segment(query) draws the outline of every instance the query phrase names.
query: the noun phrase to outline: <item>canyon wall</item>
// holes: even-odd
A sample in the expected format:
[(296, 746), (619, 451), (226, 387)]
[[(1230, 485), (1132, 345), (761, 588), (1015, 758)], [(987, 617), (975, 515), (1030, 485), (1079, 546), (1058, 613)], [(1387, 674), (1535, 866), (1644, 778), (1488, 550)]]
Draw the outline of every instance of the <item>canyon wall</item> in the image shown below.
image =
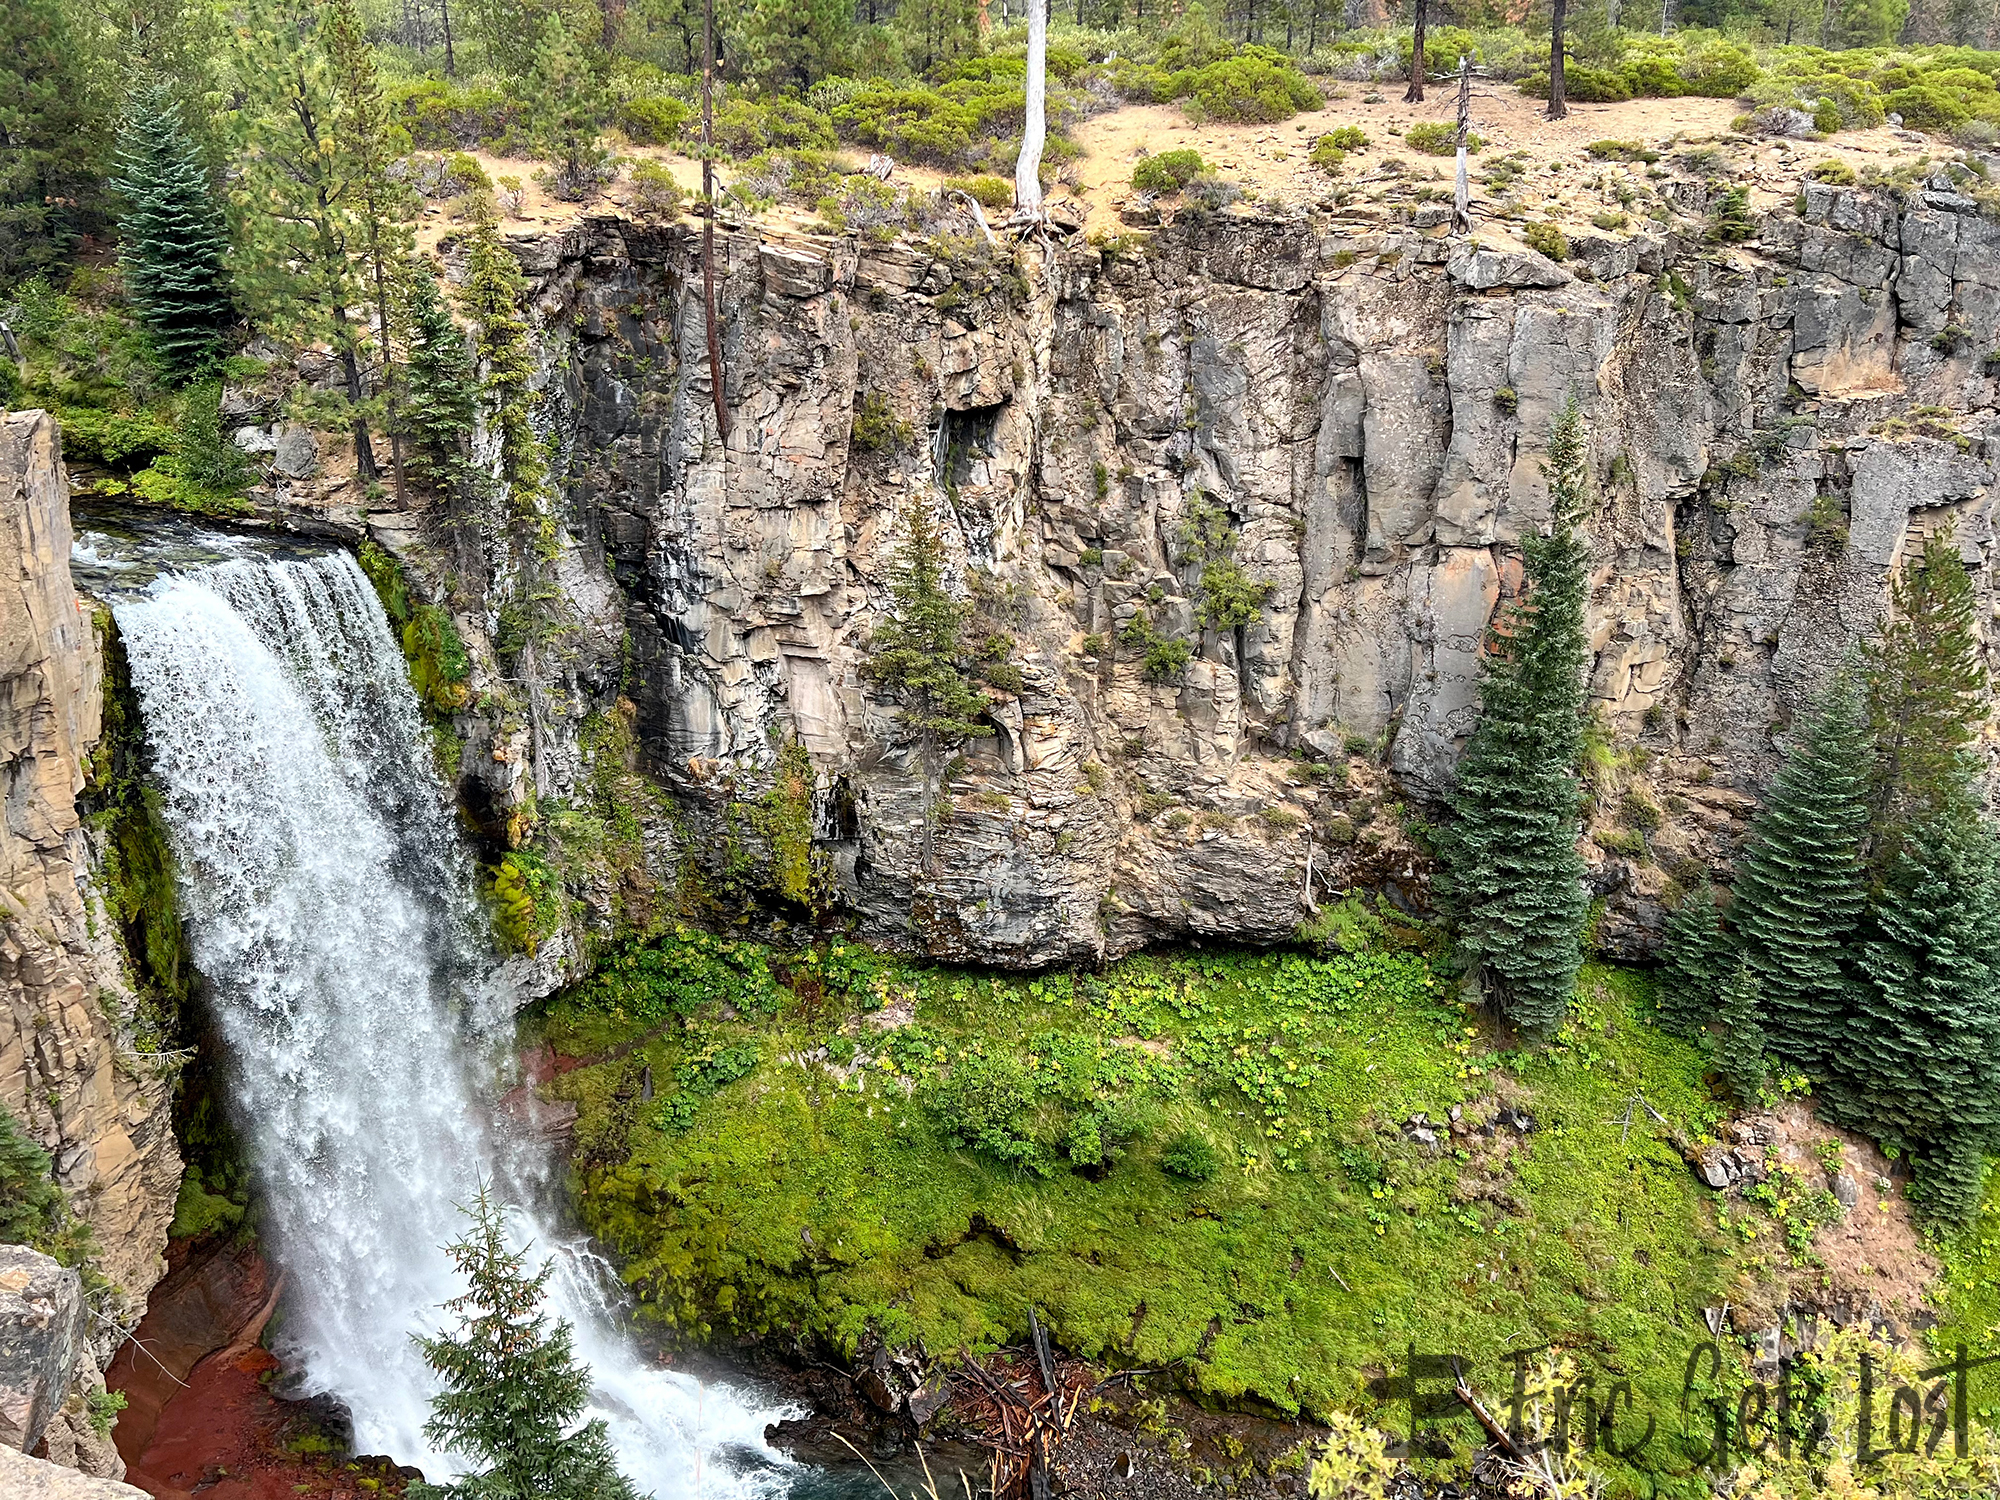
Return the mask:
[[(91, 613), (75, 594), (70, 577), (71, 526), (55, 421), (34, 410), (0, 418), (0, 709), (0, 1062), (0, 1104), (49, 1152), (71, 1210), (93, 1230), (95, 1264), (112, 1285), (93, 1295), (73, 1390), (103, 1390), (94, 1358), (108, 1358), (164, 1269), (163, 1251), (181, 1175), (170, 1119), (171, 1075), (134, 1047), (134, 1005), (116, 933), (92, 874), (99, 862), (76, 806), (102, 726), (103, 663)], [(43, 1437), (50, 1455), (95, 1473), (123, 1473), (111, 1444), (92, 1431), (77, 1393)]]
[[(839, 909), (868, 937), (949, 957), (1022, 966), (1095, 960), (1156, 940), (1283, 938), (1327, 893), (1358, 883), (1424, 904), (1423, 829), (1474, 714), (1481, 636), (1518, 581), (1517, 538), (1548, 519), (1542, 460), (1553, 415), (1573, 395), (1591, 424), (1595, 782), (1589, 877), (1605, 904), (1597, 941), (1618, 954), (1645, 953), (1675, 889), (1727, 865), (1796, 715), (1883, 609), (1890, 574), (1924, 535), (1950, 525), (1990, 612), (1995, 383), (1986, 360), (2000, 321), (2000, 227), (1942, 176), (1896, 195), (1806, 182), (1741, 245), (1707, 244), (1702, 184), (1677, 185), (1685, 229), (1583, 239), (1563, 267), (1504, 239), (1310, 213), (1219, 215), (1137, 238), (990, 252), (977, 239), (879, 242), (774, 228), (718, 236), (728, 440), (711, 410), (695, 231), (602, 218), (510, 242), (533, 281), (545, 428), (562, 478), (553, 544), (500, 493), (467, 510), (437, 502), (366, 519), (457, 617), (476, 658), (458, 771), (472, 811), (511, 839), (584, 795), (607, 714), (633, 726), (637, 765), (672, 793), (644, 839), (653, 881), (726, 862), (746, 826), (727, 809), (767, 787), (778, 746), (796, 735), (812, 756), (815, 826)], [(926, 871), (917, 748), (866, 674), (870, 633), (885, 614), (899, 513), (933, 506), (979, 637), (1012, 639), (989, 725), (948, 768)], [(1221, 546), (1267, 594), (1247, 626), (1207, 627), (1196, 521), (1233, 533)], [(277, 497), (295, 514), (342, 512), (342, 481), (297, 481)], [(612, 903), (585, 892), (584, 923), (608, 930)], [(1189, 648), (1185, 668), (1145, 659), (1161, 640)]]

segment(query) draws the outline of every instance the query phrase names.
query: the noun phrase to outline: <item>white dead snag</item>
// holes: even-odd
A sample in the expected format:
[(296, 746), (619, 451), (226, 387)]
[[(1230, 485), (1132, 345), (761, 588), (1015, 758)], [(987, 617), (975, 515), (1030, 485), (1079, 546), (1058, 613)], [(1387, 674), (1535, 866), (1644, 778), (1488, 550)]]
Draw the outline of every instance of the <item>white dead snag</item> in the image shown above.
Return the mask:
[(1470, 70), (1467, 57), (1460, 55), (1458, 72), (1456, 151), (1453, 226), (1455, 232), (1466, 233), (1471, 230), (1468, 160), (1468, 134), (1470, 103)]
[(1038, 220), (1042, 217), (1042, 190), (1038, 175), (1046, 137), (1046, 61), (1048, 0), (1028, 0), (1028, 44), (1025, 86), (1025, 127), (1015, 175), (1016, 208), (1014, 217), (1017, 221)]

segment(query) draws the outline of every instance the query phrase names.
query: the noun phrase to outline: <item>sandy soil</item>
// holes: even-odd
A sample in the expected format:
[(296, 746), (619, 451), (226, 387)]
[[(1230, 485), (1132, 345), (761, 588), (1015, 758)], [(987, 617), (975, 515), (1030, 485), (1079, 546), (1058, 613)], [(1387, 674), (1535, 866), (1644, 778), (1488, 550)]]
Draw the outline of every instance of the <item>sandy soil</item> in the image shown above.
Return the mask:
[[(1654, 182), (1645, 163), (1596, 162), (1584, 150), (1594, 140), (1624, 139), (1661, 152), (1712, 145), (1722, 152), (1729, 180), (1751, 185), (1753, 205), (1762, 209), (1790, 197), (1810, 166), (1833, 157), (1859, 170), (1943, 153), (1945, 147), (1885, 128), (1841, 134), (1827, 141), (1742, 141), (1728, 132), (1739, 109), (1730, 99), (1647, 99), (1615, 104), (1572, 104), (1568, 119), (1544, 120), (1542, 103), (1499, 83), (1475, 88), (1471, 128), (1486, 142), (1470, 166), (1475, 220), (1491, 225), (1500, 199), (1511, 195), (1515, 208), (1575, 231), (1589, 231), (1592, 214), (1621, 209), (1620, 194), (1644, 207)], [(1450, 84), (1432, 87), (1424, 104), (1403, 104), (1401, 85), (1331, 84), (1327, 107), (1278, 125), (1191, 124), (1177, 105), (1130, 105), (1083, 120), (1071, 133), (1086, 152), (1051, 195), (1081, 199), (1089, 232), (1117, 233), (1133, 167), (1148, 153), (1192, 147), (1219, 173), (1267, 203), (1320, 203), (1338, 182), (1351, 188), (1355, 213), (1365, 217), (1370, 198), (1409, 185), (1450, 185), (1452, 161), (1410, 151), (1398, 137), (1411, 123), (1455, 119), (1455, 90)], [(521, 191), (503, 226), (511, 234), (559, 231), (586, 214), (628, 211), (633, 197), (629, 173), (621, 172), (599, 197), (578, 205), (553, 198), (536, 179), (540, 163), (472, 152), (491, 178), (517, 180)], [(1369, 137), (1369, 146), (1349, 154), (1337, 180), (1311, 166), (1307, 157), (1318, 135), (1343, 125), (1359, 125)], [(622, 156), (661, 162), (691, 193), (700, 186), (698, 161), (660, 147), (625, 146)], [(1497, 157), (1518, 154), (1527, 170), (1505, 194), (1489, 191), (1480, 178)], [(798, 235), (818, 228), (812, 213), (784, 206), (758, 219), (776, 234)], [(419, 247), (428, 251), (454, 227), (445, 204), (427, 204), (419, 227)], [(898, 163), (892, 180), (908, 188), (935, 189), (946, 174)], [(1628, 203), (1632, 229), (1647, 222)], [(845, 153), (856, 170), (866, 153)], [(1391, 158), (1403, 163), (1403, 172), (1382, 168)], [(738, 169), (722, 165), (725, 181)]]

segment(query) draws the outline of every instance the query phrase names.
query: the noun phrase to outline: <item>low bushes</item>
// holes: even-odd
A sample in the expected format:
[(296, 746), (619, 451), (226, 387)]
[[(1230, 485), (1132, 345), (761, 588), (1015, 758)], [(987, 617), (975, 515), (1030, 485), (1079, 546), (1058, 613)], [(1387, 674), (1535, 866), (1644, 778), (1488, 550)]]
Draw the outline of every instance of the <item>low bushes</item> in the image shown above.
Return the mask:
[(1205, 170), (1205, 163), (1199, 153), (1191, 149), (1177, 149), (1163, 152), (1143, 158), (1132, 173), (1132, 186), (1143, 191), (1165, 194), (1179, 193)]

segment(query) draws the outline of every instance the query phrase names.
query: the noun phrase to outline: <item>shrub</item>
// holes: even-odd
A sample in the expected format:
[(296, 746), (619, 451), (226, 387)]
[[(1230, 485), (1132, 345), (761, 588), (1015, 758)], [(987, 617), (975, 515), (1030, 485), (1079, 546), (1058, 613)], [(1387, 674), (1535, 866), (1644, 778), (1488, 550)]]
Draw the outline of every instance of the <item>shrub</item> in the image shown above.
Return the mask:
[(1676, 70), (1686, 94), (1725, 99), (1738, 95), (1758, 78), (1760, 71), (1750, 52), (1738, 43), (1719, 37), (1706, 37), (1687, 44)]
[(1210, 172), (1203, 172), (1194, 178), (1183, 191), (1183, 197), (1194, 218), (1199, 219), (1236, 201), (1243, 196), (1243, 188)]
[[(1620, 72), (1571, 62), (1565, 68), (1565, 90), (1567, 99), (1574, 102), (1622, 102), (1633, 98), (1632, 86)], [(1520, 92), (1530, 97), (1545, 99), (1549, 97), (1550, 77), (1545, 68), (1522, 77), (1517, 86)]]
[(1014, 186), (1009, 180), (991, 173), (976, 176), (948, 178), (944, 185), (947, 189), (965, 192), (985, 209), (998, 210), (1010, 207), (1014, 200)]
[[(1404, 141), (1409, 147), (1425, 154), (1443, 156), (1455, 154), (1457, 132), (1454, 124), (1441, 121), (1424, 121), (1410, 126), (1404, 136)], [(1477, 134), (1467, 132), (1467, 151), (1476, 154), (1484, 143)]]
[(775, 148), (830, 150), (836, 144), (833, 126), (826, 116), (797, 100), (780, 97), (763, 104), (740, 98), (732, 99), (714, 113), (714, 137), (717, 147), (731, 157), (743, 161)]
[(1828, 159), (1820, 162), (1810, 169), (1808, 175), (1812, 180), (1833, 185), (1853, 185), (1857, 179), (1854, 169), (1846, 163), (1837, 159)]
[(632, 166), (633, 205), (643, 216), (678, 217), (686, 196), (684, 191), (669, 169), (657, 162), (639, 161)]
[(485, 85), (465, 85), (429, 78), (415, 81), (395, 93), (392, 100), (414, 145), (421, 149), (468, 148), (485, 144), (504, 150), (525, 143), (527, 113), (525, 106), (498, 88)]
[(1190, 149), (1176, 149), (1144, 157), (1135, 168), (1132, 177), (1133, 186), (1143, 191), (1164, 194), (1174, 194), (1182, 191), (1198, 176), (1206, 170), (1206, 165), (1197, 151)]
[(1252, 123), (1278, 123), (1303, 110), (1318, 108), (1323, 102), (1320, 92), (1284, 56), (1264, 48), (1250, 47), (1232, 57), (1178, 74), (1169, 82), (1174, 96), (1182, 100), (1184, 109), (1191, 119)]
[(1553, 260), (1560, 261), (1568, 258), (1569, 246), (1566, 236), (1558, 226), (1550, 221), (1526, 224), (1522, 232), (1522, 239), (1529, 247)]
[(1911, 129), (1932, 131), (1950, 131), (1966, 124), (1972, 117), (1972, 111), (1958, 94), (1927, 82), (1898, 89), (1888, 94), (1884, 101), (1887, 111), (1900, 115), (1905, 125)]
[(1720, 243), (1739, 243), (1752, 237), (1756, 229), (1749, 213), (1749, 194), (1747, 186), (1736, 186), (1725, 191), (1718, 200), (1709, 233), (1710, 240)]
[(907, 448), (914, 444), (914, 429), (910, 423), (898, 419), (886, 398), (878, 391), (863, 392), (855, 406), (852, 427), (852, 443), (858, 448), (871, 452)]
[(628, 100), (619, 109), (615, 122), (633, 142), (641, 144), (670, 145), (679, 142), (694, 113), (692, 106), (677, 98), (664, 95), (645, 95)]
[(1161, 1166), (1164, 1173), (1195, 1183), (1204, 1183), (1213, 1179), (1220, 1169), (1217, 1153), (1205, 1137), (1194, 1131), (1184, 1131), (1171, 1138), (1162, 1149)]
[(1659, 153), (1644, 147), (1637, 141), (1607, 139), (1590, 143), (1585, 149), (1588, 155), (1594, 159), (1630, 162), (1653, 163), (1659, 160)]
[(1343, 151), (1362, 150), (1369, 144), (1367, 135), (1359, 126), (1345, 125), (1325, 133), (1320, 136), (1317, 144), (1326, 144)]

